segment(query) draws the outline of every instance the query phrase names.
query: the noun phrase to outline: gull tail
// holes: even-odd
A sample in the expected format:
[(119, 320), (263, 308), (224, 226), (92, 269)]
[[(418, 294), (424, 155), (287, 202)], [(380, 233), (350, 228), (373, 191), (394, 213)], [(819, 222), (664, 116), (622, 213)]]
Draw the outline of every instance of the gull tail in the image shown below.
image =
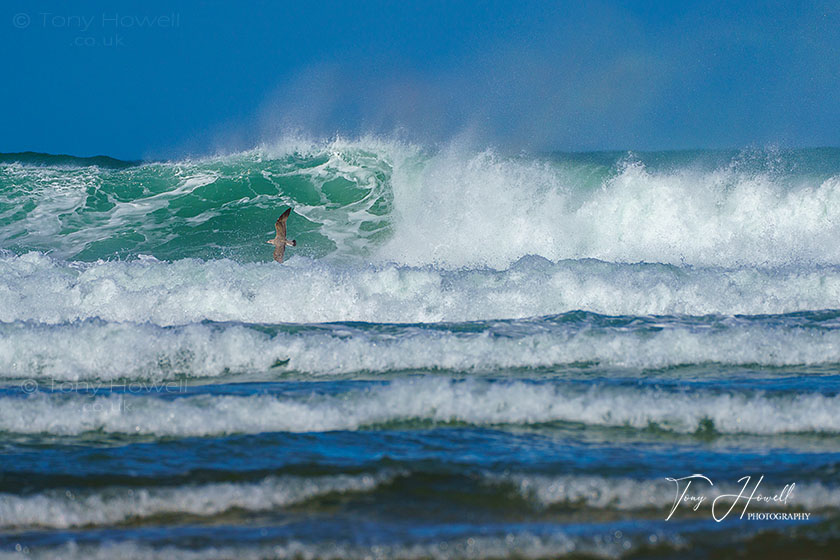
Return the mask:
[(296, 246), (296, 240), (292, 240), (290, 241), (286, 240), (286, 245), (291, 246)]

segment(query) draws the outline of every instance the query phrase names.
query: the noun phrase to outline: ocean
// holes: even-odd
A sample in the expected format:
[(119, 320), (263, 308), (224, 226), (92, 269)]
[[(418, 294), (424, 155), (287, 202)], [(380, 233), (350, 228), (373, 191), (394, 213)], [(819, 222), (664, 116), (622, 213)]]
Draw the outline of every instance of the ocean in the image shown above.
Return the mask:
[[(240, 153), (173, 161), (137, 162), (28, 153), (0, 155), (0, 558), (671, 558), (833, 558), (840, 539), (840, 149), (751, 148), (742, 150), (515, 154), (457, 144), (421, 146), (393, 139), (365, 137), (353, 140), (310, 141), (294, 138)], [(291, 206), (286, 263), (272, 262), (273, 220)]]

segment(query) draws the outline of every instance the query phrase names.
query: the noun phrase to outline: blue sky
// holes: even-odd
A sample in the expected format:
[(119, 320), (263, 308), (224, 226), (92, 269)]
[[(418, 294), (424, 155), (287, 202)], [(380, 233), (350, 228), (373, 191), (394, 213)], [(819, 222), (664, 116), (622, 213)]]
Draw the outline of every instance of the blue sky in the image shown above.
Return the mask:
[(840, 146), (840, 5), (836, 2), (321, 2), (311, 8), (299, 2), (30, 2), (4, 2), (0, 16), (0, 41), (6, 62), (4, 87), (0, 88), (0, 151), (35, 151), (135, 158), (177, 157), (248, 148), (295, 130), (314, 137), (373, 133), (432, 143), (466, 135), (477, 142), (512, 150), (673, 149), (755, 145)]

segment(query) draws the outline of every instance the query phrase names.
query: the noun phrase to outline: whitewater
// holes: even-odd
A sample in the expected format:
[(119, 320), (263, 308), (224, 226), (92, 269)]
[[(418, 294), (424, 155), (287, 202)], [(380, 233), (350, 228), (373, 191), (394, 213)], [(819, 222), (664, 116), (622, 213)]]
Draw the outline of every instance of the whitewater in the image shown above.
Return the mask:
[[(693, 548), (713, 555), (735, 545), (775, 554), (774, 535), (797, 539), (799, 555), (818, 555), (838, 541), (840, 477), (840, 148), (513, 154), (458, 142), (426, 147), (382, 136), (316, 141), (291, 137), (247, 151), (178, 160), (135, 162), (29, 153), (0, 155), (0, 558), (275, 558), (663, 557)], [(766, 493), (796, 483), (788, 502), (750, 506), (750, 511), (811, 512), (804, 522), (713, 520), (707, 503), (739, 489), (738, 478), (763, 476)], [(703, 508), (682, 507), (667, 521), (674, 498), (673, 478), (698, 473), (716, 481)], [(297, 240), (281, 266), (270, 257), (274, 219), (289, 206), (288, 236)]]

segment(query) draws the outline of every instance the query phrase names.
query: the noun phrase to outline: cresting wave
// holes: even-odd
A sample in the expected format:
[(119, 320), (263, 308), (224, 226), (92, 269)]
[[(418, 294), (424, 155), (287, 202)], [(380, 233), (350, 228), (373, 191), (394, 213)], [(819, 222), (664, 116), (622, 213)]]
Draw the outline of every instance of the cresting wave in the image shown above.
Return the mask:
[(777, 314), (837, 308), (840, 301), (840, 267), (713, 269), (650, 264), (619, 264), (588, 260), (551, 262), (534, 256), (522, 259), (506, 270), (481, 269), (448, 271), (429, 267), (416, 268), (393, 265), (341, 265), (299, 258), (275, 267), (275, 263), (245, 264), (226, 259), (210, 261), (186, 259), (170, 263), (147, 259), (122, 262), (65, 263), (36, 252), (20, 256), (0, 255), (0, 321), (34, 321), (51, 324), (94, 318), (110, 321), (148, 322), (159, 325), (180, 325), (208, 320), (254, 323), (306, 323), (348, 321), (411, 323), (515, 318), (558, 314), (579, 310), (609, 315), (640, 315)]
[(309, 142), (292, 139), (244, 153), (194, 160), (107, 167), (79, 159), (75, 165), (47, 156), (0, 164), (0, 246), (21, 254), (31, 251), (52, 251), (57, 258), (89, 261), (152, 254), (161, 259), (230, 257), (238, 261), (266, 260), (262, 241), (282, 205), (294, 206), (290, 227), (299, 233), (300, 256), (358, 258), (417, 266), (506, 268), (528, 254), (553, 260), (592, 258), (613, 262), (652, 262), (724, 267), (840, 263), (840, 150), (709, 152), (670, 152), (646, 154), (578, 154), (505, 157), (490, 150), (476, 151), (454, 143), (436, 151), (385, 139), (364, 138), (354, 141)]
[[(250, 512), (273, 511), (331, 494), (372, 494), (395, 479), (395, 474), (339, 475), (316, 478), (290, 477), (269, 477), (255, 483), (221, 483), (181, 487), (153, 487), (147, 488), (109, 487), (79, 492), (70, 490), (48, 491), (26, 496), (0, 494), (0, 528), (54, 528), (91, 527), (140, 522), (169, 514), (184, 514), (200, 517), (214, 517), (234, 510)], [(511, 484), (522, 497), (541, 508), (574, 504), (594, 509), (629, 511), (652, 510), (667, 513), (675, 500), (676, 486), (665, 479), (643, 480), (576, 475), (501, 475), (486, 472), (481, 478), (482, 484), (499, 492), (499, 499), (505, 499), (505, 489)], [(814, 511), (837, 510), (840, 489), (817, 483), (797, 483), (786, 502), (755, 502), (750, 508), (755, 511), (798, 508)], [(741, 486), (729, 484), (703, 488), (702, 494), (710, 502), (720, 495), (738, 495)]]
[(436, 326), (343, 324), (298, 326), (273, 326), (220, 323), (165, 327), (150, 324), (109, 323), (98, 320), (46, 325), (18, 322), (0, 324), (0, 379), (57, 382), (140, 380), (149, 381), (188, 378), (226, 378), (239, 374), (260, 374), (263, 380), (292, 374), (341, 375), (364, 373), (384, 374), (411, 371), (448, 371), (480, 374), (527, 368), (558, 368), (582, 364), (618, 368), (660, 368), (698, 364), (784, 367), (840, 364), (840, 319), (833, 314), (795, 317), (779, 316), (738, 318), (708, 317), (689, 319), (684, 317), (616, 318), (576, 313), (532, 320), (445, 324)]
[(771, 395), (758, 392), (728, 392), (695, 390), (690, 393), (641, 387), (581, 386), (524, 382), (455, 381), (447, 378), (428, 377), (401, 379), (337, 395), (322, 394), (237, 396), (205, 394), (163, 398), (157, 396), (128, 394), (90, 395), (75, 393), (37, 393), (24, 397), (0, 397), (0, 433), (74, 435), (96, 432), (180, 437), (280, 431), (295, 432), (316, 432), (359, 429), (398, 422), (426, 424), (463, 423), (474, 425), (526, 425), (563, 422), (609, 427), (654, 428), (681, 433), (706, 432), (760, 434), (796, 433), (805, 432), (833, 434), (840, 432), (840, 397), (811, 393)]
[(254, 512), (271, 510), (303, 502), (316, 497), (336, 493), (367, 492), (394, 477), (384, 475), (337, 475), (318, 478), (306, 478), (290, 476), (267, 478), (257, 483), (218, 483), (192, 486), (145, 488), (108, 488), (104, 490), (76, 492), (69, 490), (47, 492), (29, 496), (0, 494), (0, 528), (33, 527), (66, 528), (117, 524), (174, 513), (202, 516), (213, 516), (235, 509)]
[(431, 158), (417, 174), (402, 174), (400, 166), (395, 164), (394, 181), (395, 233), (379, 254), (395, 261), (419, 266), (430, 262), (449, 267), (489, 266), (502, 269), (525, 255), (538, 255), (551, 260), (592, 258), (613, 262), (651, 262), (707, 266), (778, 265), (792, 263), (840, 264), (840, 221), (840, 149), (782, 154), (777, 152), (632, 154), (586, 154), (548, 158), (503, 158), (490, 151), (473, 153), (452, 145)]

